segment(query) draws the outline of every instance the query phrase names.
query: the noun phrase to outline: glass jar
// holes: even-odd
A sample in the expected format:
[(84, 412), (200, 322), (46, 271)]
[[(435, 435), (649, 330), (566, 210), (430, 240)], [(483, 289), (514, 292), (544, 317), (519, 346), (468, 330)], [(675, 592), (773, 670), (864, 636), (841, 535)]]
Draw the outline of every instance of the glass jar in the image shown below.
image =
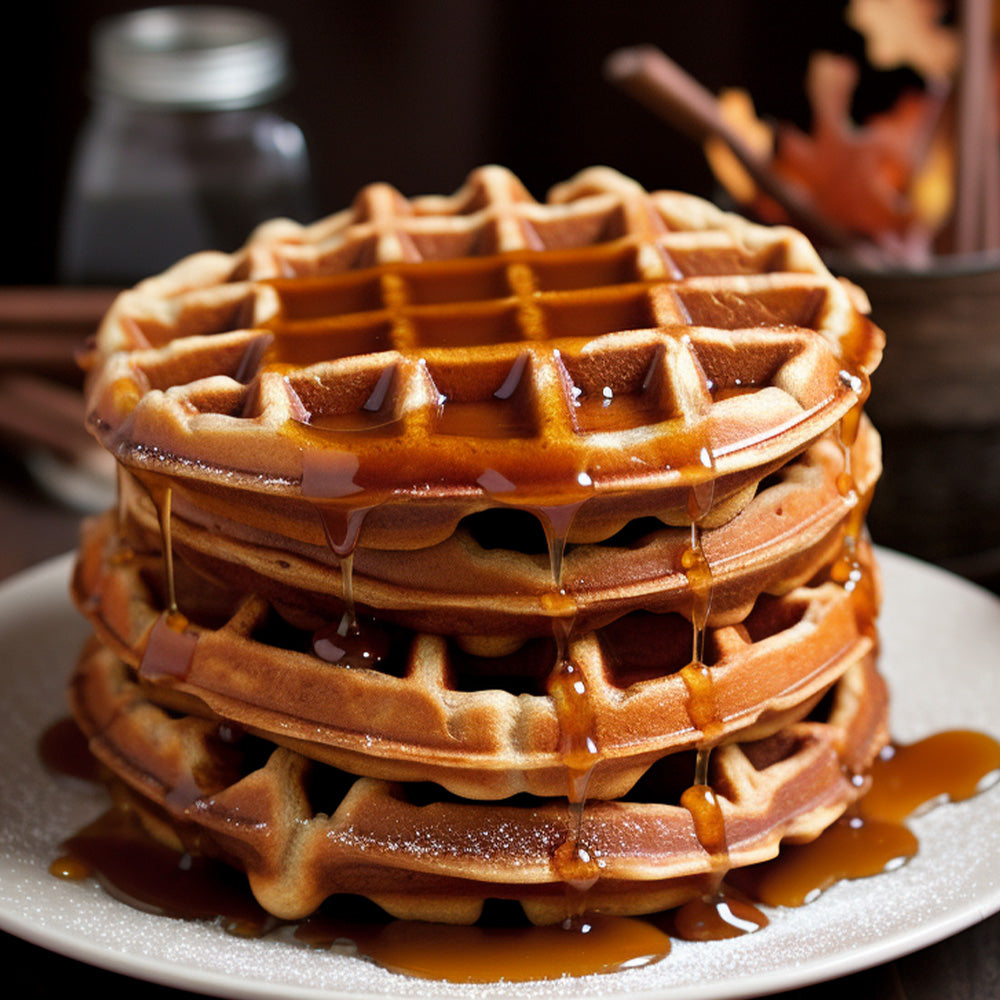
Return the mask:
[(287, 40), (272, 19), (237, 7), (153, 7), (100, 22), (92, 35), (92, 110), (79, 135), (70, 171), (59, 257), (60, 279), (66, 283), (125, 285), (162, 270), (183, 256), (200, 249), (234, 250), (257, 224), (280, 215), (306, 222), (313, 214), (308, 156), (303, 131), (272, 105), (290, 82)]

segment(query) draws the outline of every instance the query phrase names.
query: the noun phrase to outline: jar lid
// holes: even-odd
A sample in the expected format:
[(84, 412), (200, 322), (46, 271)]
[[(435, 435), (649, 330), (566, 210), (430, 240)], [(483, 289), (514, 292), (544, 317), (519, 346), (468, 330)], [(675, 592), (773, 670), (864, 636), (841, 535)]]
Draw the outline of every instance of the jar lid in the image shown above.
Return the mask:
[(219, 6), (181, 6), (144, 9), (98, 22), (92, 37), (93, 85), (96, 92), (147, 105), (192, 110), (211, 110), (252, 106), (266, 101), (284, 88), (290, 78), (287, 41), (279, 25), (266, 16), (242, 8)]

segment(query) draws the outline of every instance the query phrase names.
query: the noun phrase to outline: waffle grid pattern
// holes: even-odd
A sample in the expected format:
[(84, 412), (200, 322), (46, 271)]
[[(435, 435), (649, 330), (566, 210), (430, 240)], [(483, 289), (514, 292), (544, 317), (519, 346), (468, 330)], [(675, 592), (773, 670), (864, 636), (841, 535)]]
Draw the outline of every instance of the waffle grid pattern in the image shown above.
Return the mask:
[[(136, 804), (142, 812), (150, 802), (182, 826), (189, 824), (246, 869), (255, 895), (269, 911), (287, 919), (302, 918), (333, 892), (362, 893), (399, 918), (472, 923), (487, 897), (517, 898), (533, 922), (548, 923), (565, 917), (565, 886), (552, 859), (572, 832), (572, 816), (557, 802), (531, 805), (499, 804), (485, 813), (481, 804), (448, 801), (413, 802), (401, 785), (370, 778), (348, 779), (347, 790), (314, 807), (308, 793), (313, 762), (280, 746), (252, 771), (242, 772), (239, 749), (225, 745), (214, 722), (189, 716), (177, 719), (148, 700), (108, 649), (91, 646), (84, 654), (70, 692), (76, 712), (97, 756), (139, 793)], [(885, 688), (870, 660), (857, 663), (839, 683), (827, 721), (796, 723), (768, 742), (723, 747), (714, 758), (713, 780), (725, 815), (731, 863), (740, 866), (772, 858), (782, 840), (810, 840), (865, 789), (850, 776), (864, 771), (885, 740)], [(587, 839), (603, 875), (588, 901), (601, 912), (649, 912), (679, 904), (704, 892), (712, 876), (712, 859), (697, 840), (689, 812), (675, 804), (590, 802), (584, 818)]]
[[(266, 627), (272, 613), (266, 601), (252, 595), (221, 611), (224, 621), (206, 627), (194, 620), (180, 636), (163, 618), (161, 554), (121, 556), (110, 516), (92, 527), (73, 591), (100, 638), (150, 686), (165, 685), (164, 698), (178, 692), (198, 699), (187, 707), (238, 723), (305, 754), (361, 773), (404, 780), (435, 780), (460, 795), (499, 799), (525, 790), (550, 797), (565, 794), (566, 780), (557, 707), (544, 689), (556, 654), (552, 641), (537, 640), (506, 657), (475, 657), (440, 635), (399, 631), (385, 669), (346, 669), (326, 663), (309, 649), (310, 636), (285, 625), (276, 632)], [(850, 596), (835, 582), (799, 587), (780, 597), (763, 597), (741, 623), (706, 630), (705, 661), (711, 667), (718, 729), (711, 742), (761, 738), (800, 716), (834, 681), (873, 649), (872, 637), (859, 624)], [(584, 685), (601, 758), (588, 784), (588, 796), (613, 798), (625, 793), (652, 763), (664, 755), (701, 746), (707, 738), (689, 715), (689, 692), (680, 672), (690, 659), (691, 626), (682, 616), (637, 614), (570, 640), (568, 653)], [(215, 602), (194, 577), (184, 582), (194, 608), (211, 608)]]
[[(484, 167), (452, 199), (405, 199), (382, 184), (363, 191), (351, 212), (305, 228), (282, 223), (264, 226), (222, 272), (217, 255), (197, 257), (121, 296), (97, 341), (105, 372), (94, 395), (92, 418), (126, 456), (140, 444), (226, 470), (242, 468), (219, 439), (269, 431), (313, 452), (348, 448), (366, 465), (402, 463), (394, 489), (412, 482), (405, 454), (419, 453), (426, 479), (441, 488), (481, 490), (487, 468), (518, 488), (529, 451), (545, 451), (558, 480), (585, 474), (597, 490), (705, 474), (698, 458), (707, 441), (718, 463), (741, 465), (775, 456), (778, 438), (785, 458), (831, 425), (857, 400), (858, 382), (877, 361), (879, 338), (871, 333), (855, 374), (843, 351), (846, 336), (864, 323), (845, 288), (828, 274), (799, 233), (753, 226), (680, 194), (651, 195), (611, 171), (589, 171), (539, 205), (505, 170)], [(331, 495), (329, 476), (278, 455), (256, 470), (299, 481), (305, 494)], [(476, 465), (457, 460), (453, 437), (475, 440)], [(620, 453), (623, 442), (645, 465), (640, 475)], [(186, 455), (187, 440), (196, 434), (206, 453)], [(132, 409), (153, 410), (144, 421)]]

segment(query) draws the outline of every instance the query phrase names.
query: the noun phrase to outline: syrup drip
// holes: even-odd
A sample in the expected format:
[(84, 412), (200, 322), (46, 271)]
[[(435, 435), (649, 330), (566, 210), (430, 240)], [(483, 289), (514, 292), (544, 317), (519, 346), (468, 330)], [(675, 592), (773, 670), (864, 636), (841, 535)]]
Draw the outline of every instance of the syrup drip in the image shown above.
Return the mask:
[(365, 517), (373, 507), (367, 506), (344, 509), (326, 505), (316, 505), (328, 544), (339, 562), (341, 578), (341, 595), (345, 610), (341, 628), (345, 629), (340, 635), (357, 632), (357, 622), (353, 581), (353, 559)]
[(175, 620), (179, 614), (176, 597), (172, 535), (172, 511), (173, 489), (169, 486), (153, 490), (148, 482), (147, 487), (156, 507), (161, 537), (164, 571), (167, 593), (167, 606), (165, 614), (168, 621)]
[(725, 883), (730, 866), (725, 819), (718, 798), (708, 782), (708, 768), (711, 750), (705, 747), (697, 752), (694, 784), (682, 793), (680, 804), (691, 814), (697, 838), (712, 860), (708, 891), (678, 907), (673, 916), (674, 933), (681, 939), (697, 941), (727, 939), (755, 932), (769, 925), (767, 917), (747, 900), (734, 896), (733, 888)]
[(392, 644), (389, 635), (372, 619), (349, 619), (346, 611), (338, 626), (327, 625), (314, 632), (312, 647), (314, 654), (329, 663), (348, 668), (375, 668), (389, 657)]
[(681, 673), (689, 692), (689, 714), (694, 725), (702, 730), (705, 739), (711, 739), (716, 733), (712, 731), (718, 724), (713, 686), (710, 673), (704, 662), (706, 629), (711, 607), (713, 584), (712, 570), (704, 550), (702, 535), (702, 522), (710, 514), (714, 501), (716, 471), (712, 449), (706, 444), (699, 449), (699, 462), (708, 473), (706, 480), (693, 486), (688, 494), (687, 511), (690, 522), (690, 541), (681, 558), (681, 567), (685, 574), (691, 596), (692, 652), (691, 662)]
[[(585, 908), (585, 894), (600, 878), (601, 863), (583, 843), (583, 821), (587, 786), (593, 770), (600, 758), (593, 707), (589, 699), (585, 677), (570, 657), (569, 647), (577, 606), (575, 601), (562, 586), (564, 557), (567, 539), (574, 517), (584, 501), (564, 505), (533, 508), (545, 532), (549, 555), (553, 591), (544, 595), (541, 604), (550, 613), (556, 648), (555, 662), (547, 683), (547, 690), (553, 701), (560, 730), (560, 755), (567, 774), (567, 795), (571, 812), (571, 830), (568, 839), (556, 847), (551, 858), (553, 868), (567, 887), (567, 926), (581, 916)], [(585, 474), (578, 479), (582, 484), (589, 481)]]
[(748, 902), (733, 900), (723, 882), (730, 866), (725, 820), (719, 800), (709, 783), (709, 769), (712, 745), (722, 731), (711, 670), (705, 663), (705, 639), (713, 592), (712, 569), (703, 547), (702, 526), (714, 504), (716, 469), (710, 438), (707, 433), (699, 444), (697, 460), (706, 473), (706, 478), (692, 487), (688, 495), (687, 511), (690, 522), (690, 541), (680, 560), (691, 595), (692, 661), (679, 672), (688, 692), (688, 714), (693, 726), (701, 732), (702, 744), (697, 751), (693, 784), (682, 794), (680, 803), (691, 815), (697, 840), (710, 857), (711, 873), (707, 892), (683, 905), (675, 912), (674, 925), (679, 936), (691, 940), (728, 938), (754, 932), (767, 925), (767, 918)]
[(127, 520), (127, 511), (125, 485), (124, 486), (127, 473), (124, 466), (120, 464), (116, 464), (115, 495), (115, 511), (117, 534), (121, 537)]
[(338, 625), (328, 624), (315, 631), (312, 640), (312, 649), (315, 655), (332, 664), (347, 668), (375, 668), (387, 658), (391, 650), (391, 640), (386, 631), (372, 618), (359, 619), (356, 608), (353, 577), (355, 552), (366, 516), (376, 505), (349, 507), (316, 503), (328, 546), (340, 563), (341, 595), (344, 611)]
[(139, 669), (142, 676), (152, 678), (176, 677), (182, 679), (188, 675), (197, 641), (197, 634), (189, 630), (189, 621), (178, 609), (174, 566), (172, 522), (173, 490), (170, 485), (164, 485), (152, 477), (143, 477), (141, 481), (155, 507), (160, 531), (164, 578), (166, 587), (166, 607), (151, 629), (142, 656)]
[[(864, 529), (864, 521), (867, 505), (858, 494), (852, 466), (852, 450), (857, 438), (869, 386), (868, 379), (845, 369), (840, 373), (842, 382), (857, 395), (857, 401), (842, 418), (839, 425), (839, 442), (844, 466), (835, 483), (850, 508), (843, 529), (840, 552), (831, 569), (831, 578), (842, 586), (851, 596), (860, 630), (874, 638), (874, 623), (877, 601), (875, 582), (859, 559), (858, 544)], [(859, 333), (854, 340), (843, 342), (842, 348), (851, 364), (857, 364), (858, 354), (865, 346), (864, 337)]]
[(140, 664), (139, 673), (143, 678), (186, 678), (190, 671), (198, 639), (197, 634), (188, 630), (186, 618), (178, 612), (165, 611), (156, 621), (150, 631)]

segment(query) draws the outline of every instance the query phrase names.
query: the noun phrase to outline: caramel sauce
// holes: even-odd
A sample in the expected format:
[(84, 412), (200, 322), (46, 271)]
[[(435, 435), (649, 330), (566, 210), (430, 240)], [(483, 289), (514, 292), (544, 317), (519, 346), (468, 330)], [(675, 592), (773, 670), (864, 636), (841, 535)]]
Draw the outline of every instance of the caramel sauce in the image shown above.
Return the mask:
[(939, 800), (962, 801), (976, 794), (983, 782), (991, 778), (995, 780), (1000, 769), (1000, 743), (984, 733), (966, 730), (951, 730), (937, 733), (915, 743), (888, 746), (874, 763), (871, 770), (872, 786), (858, 806), (865, 819), (899, 823), (922, 808)]
[[(693, 900), (670, 913), (636, 918), (575, 914), (559, 926), (526, 926), (521, 915), (467, 927), (392, 920), (365, 900), (336, 896), (295, 928), (294, 936), (301, 944), (365, 956), (386, 968), (412, 976), (459, 982), (528, 981), (617, 971), (658, 962), (669, 954), (671, 936), (694, 941), (720, 940), (766, 928), (768, 918), (754, 904), (793, 906), (806, 904), (839, 879), (864, 877), (891, 869), (917, 851), (916, 837), (899, 821), (866, 815), (878, 809), (903, 818), (922, 803), (964, 798), (981, 788), (985, 777), (1000, 768), (1000, 743), (981, 733), (959, 731), (941, 734), (885, 754), (873, 777), (872, 789), (858, 807), (809, 845), (785, 845), (776, 860), (729, 873), (718, 892)], [(281, 926), (254, 901), (244, 876), (224, 863), (199, 854), (166, 848), (152, 839), (126, 804), (119, 801), (105, 814), (66, 841), (50, 867), (55, 877), (74, 879), (93, 877), (114, 897), (142, 910), (176, 918), (215, 920), (235, 935), (264, 937)], [(38, 749), (45, 767), (59, 774), (96, 781), (98, 768), (74, 722), (62, 719), (41, 736)], [(915, 794), (909, 781), (920, 783), (927, 759), (937, 760), (942, 778)], [(724, 844), (724, 825), (707, 823), (699, 834), (719, 851)], [(561, 847), (569, 873), (588, 858), (573, 858), (577, 845)], [(684, 794), (707, 802), (711, 789), (695, 786)]]
[(688, 941), (713, 941), (729, 939), (756, 932), (768, 926), (768, 918), (752, 903), (735, 895), (729, 887), (723, 887), (721, 891), (711, 896), (696, 898), (678, 908), (673, 915), (672, 928), (675, 936)]
[(888, 747), (871, 769), (871, 787), (860, 801), (815, 840), (807, 844), (782, 846), (781, 854), (772, 861), (732, 873), (730, 880), (751, 898), (768, 905), (797, 906), (810, 901), (838, 881), (869, 876), (895, 868), (917, 853), (919, 841), (903, 822), (921, 807), (944, 800), (959, 801), (976, 793), (988, 777), (1000, 771), (1000, 742), (980, 732), (957, 730), (939, 733), (913, 744)]
[(524, 982), (605, 973), (653, 964), (668, 956), (672, 944), (668, 935), (649, 921), (626, 917), (594, 916), (555, 926), (449, 926), (444, 934), (440, 925), (405, 921), (360, 923), (349, 918), (323, 915), (305, 921), (294, 933), (297, 939), (313, 947), (344, 946), (388, 969), (420, 978), (469, 983), (488, 983), (502, 980)]

